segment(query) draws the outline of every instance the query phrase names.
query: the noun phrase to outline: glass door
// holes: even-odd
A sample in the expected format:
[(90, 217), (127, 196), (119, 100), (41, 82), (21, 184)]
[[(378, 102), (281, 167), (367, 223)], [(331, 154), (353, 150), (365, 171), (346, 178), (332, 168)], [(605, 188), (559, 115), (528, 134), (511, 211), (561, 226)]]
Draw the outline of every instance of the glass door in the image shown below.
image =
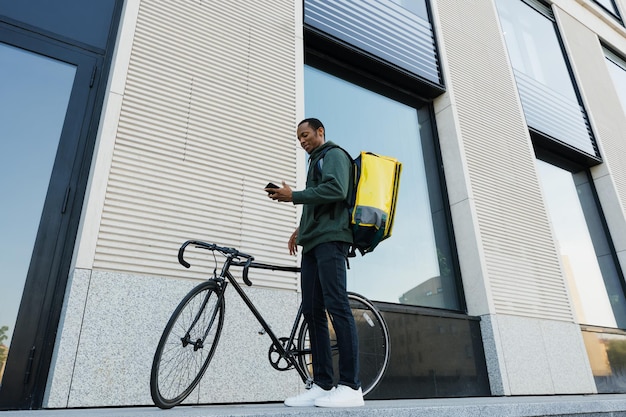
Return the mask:
[(76, 72), (76, 66), (4, 44), (0, 44), (0, 137), (4, 138), (1, 143), (0, 162), (0, 194), (4, 199), (0, 224), (0, 281), (3, 289), (0, 294), (0, 377), (1, 384), (7, 357), (10, 350), (16, 319), (47, 191)]
[(17, 29), (0, 25), (0, 353), (0, 408), (29, 408), (38, 406), (43, 396), (73, 249), (86, 180), (83, 169), (91, 113), (95, 102), (94, 81), (100, 60), (95, 57), (50, 41), (36, 40)]

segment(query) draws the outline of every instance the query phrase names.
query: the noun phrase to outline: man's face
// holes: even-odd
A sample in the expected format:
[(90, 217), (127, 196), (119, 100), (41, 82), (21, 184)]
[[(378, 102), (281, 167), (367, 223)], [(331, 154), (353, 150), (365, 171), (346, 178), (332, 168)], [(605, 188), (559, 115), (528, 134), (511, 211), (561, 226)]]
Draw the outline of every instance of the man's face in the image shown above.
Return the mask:
[(324, 129), (325, 128), (321, 127), (315, 130), (310, 126), (308, 122), (305, 122), (298, 126), (297, 131), (297, 136), (300, 143), (303, 149), (309, 154), (315, 149), (320, 146), (324, 143)]

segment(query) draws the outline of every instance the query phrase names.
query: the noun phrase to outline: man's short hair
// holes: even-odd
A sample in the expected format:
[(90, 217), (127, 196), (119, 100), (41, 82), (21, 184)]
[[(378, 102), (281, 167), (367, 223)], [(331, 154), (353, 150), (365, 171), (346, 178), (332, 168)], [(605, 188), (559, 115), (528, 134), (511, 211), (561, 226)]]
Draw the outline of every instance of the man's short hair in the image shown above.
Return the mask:
[(314, 130), (316, 130), (321, 127), (325, 129), (325, 128), (323, 124), (319, 119), (315, 118), (307, 118), (303, 120), (297, 125), (299, 126), (305, 123), (308, 123), (310, 127)]

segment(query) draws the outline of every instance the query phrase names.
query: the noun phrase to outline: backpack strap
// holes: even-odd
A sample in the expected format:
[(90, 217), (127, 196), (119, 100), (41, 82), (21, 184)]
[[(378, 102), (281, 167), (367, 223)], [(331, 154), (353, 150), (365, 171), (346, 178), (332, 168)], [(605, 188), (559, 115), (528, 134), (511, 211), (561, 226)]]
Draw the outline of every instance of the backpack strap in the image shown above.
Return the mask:
[[(350, 187), (356, 187), (355, 178), (354, 161), (352, 157), (346, 150), (341, 147), (337, 145), (332, 145), (322, 151), (321, 155), (316, 159), (315, 164), (313, 168), (314, 172), (314, 178), (319, 181), (322, 175), (322, 169), (323, 159), (328, 151), (336, 148), (341, 149), (348, 158), (351, 164), (349, 184)], [(354, 189), (349, 189), (347, 198), (343, 201), (348, 208), (354, 203), (351, 193)]]
[(316, 160), (314, 168), (314, 172), (315, 178), (319, 180), (322, 174), (322, 169), (323, 159), (328, 151), (336, 148), (341, 149), (348, 158), (352, 165), (353, 163), (353, 159), (351, 155), (347, 151), (341, 147), (337, 145), (333, 145), (328, 147), (322, 151), (321, 155)]
[(328, 147), (323, 150), (321, 154), (317, 159), (315, 163), (314, 170), (314, 174), (316, 179), (318, 180), (320, 179), (322, 174), (322, 170), (323, 158), (325, 157), (326, 153), (332, 149), (338, 148), (343, 149), (336, 145), (333, 145)]

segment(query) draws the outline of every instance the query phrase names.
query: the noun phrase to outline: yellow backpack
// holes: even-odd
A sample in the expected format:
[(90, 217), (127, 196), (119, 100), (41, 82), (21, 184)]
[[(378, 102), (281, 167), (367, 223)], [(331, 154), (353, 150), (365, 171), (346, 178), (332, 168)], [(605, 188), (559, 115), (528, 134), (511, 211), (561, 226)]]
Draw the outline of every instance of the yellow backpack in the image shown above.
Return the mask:
[[(353, 169), (353, 183), (347, 199), (347, 203), (350, 214), (350, 224), (353, 234), (354, 243), (349, 256), (356, 256), (356, 249), (363, 255), (373, 251), (379, 243), (391, 236), (397, 202), (402, 164), (395, 158), (380, 155), (370, 152), (362, 151), (358, 157), (354, 159), (343, 148), (336, 146), (344, 151), (352, 161)], [(324, 157), (327, 151), (335, 147), (326, 148), (320, 159)]]

